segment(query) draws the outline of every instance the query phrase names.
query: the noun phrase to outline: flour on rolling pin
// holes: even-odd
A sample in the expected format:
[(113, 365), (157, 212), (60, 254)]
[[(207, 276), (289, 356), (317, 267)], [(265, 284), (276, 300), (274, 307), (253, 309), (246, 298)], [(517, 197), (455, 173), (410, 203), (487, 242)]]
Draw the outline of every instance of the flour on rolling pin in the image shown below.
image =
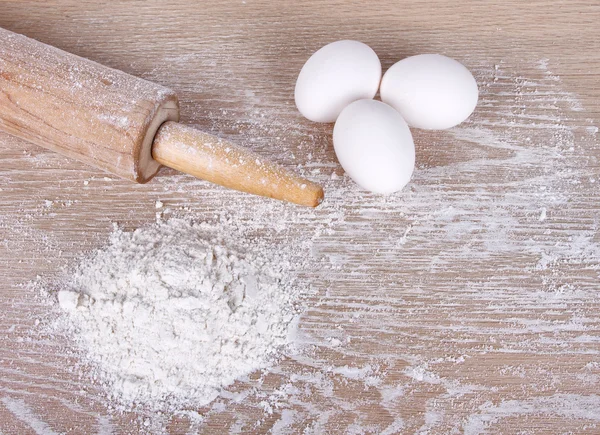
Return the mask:
[[(197, 158), (177, 155), (181, 148), (167, 140), (168, 136), (162, 135), (160, 160), (153, 158), (158, 130), (168, 121), (179, 121), (178, 99), (174, 92), (164, 87), (99, 64), (0, 28), (0, 83), (2, 94), (0, 101), (0, 129), (14, 135), (117, 175), (141, 183), (148, 181), (157, 173), (161, 163), (168, 165), (172, 162), (181, 161), (186, 163), (176, 168), (195, 175), (201, 174), (205, 180), (250, 193), (288, 201), (309, 206), (317, 206), (323, 200), (323, 192), (320, 187), (273, 164), (253, 164), (263, 159), (232, 144), (223, 146), (236, 149), (247, 158), (243, 175), (225, 161), (215, 170), (212, 165), (213, 159), (223, 157), (218, 148)], [(224, 143), (204, 133), (180, 126), (187, 134), (181, 137), (202, 146), (202, 140)]]
[(178, 100), (174, 92), (164, 87), (68, 53), (26, 37), (0, 28), (0, 77), (3, 93), (0, 109), (0, 129), (49, 149), (134, 181), (145, 182), (157, 172), (160, 165), (151, 159), (151, 144), (157, 129), (165, 120), (179, 120)]

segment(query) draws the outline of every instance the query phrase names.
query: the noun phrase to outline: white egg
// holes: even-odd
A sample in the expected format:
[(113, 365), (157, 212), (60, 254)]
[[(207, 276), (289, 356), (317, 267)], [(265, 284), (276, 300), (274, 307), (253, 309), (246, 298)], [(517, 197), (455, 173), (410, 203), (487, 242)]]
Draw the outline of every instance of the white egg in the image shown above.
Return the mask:
[(442, 55), (434, 54), (424, 54), (406, 58), (394, 64), (385, 74), (382, 80), (380, 90), (381, 100), (398, 110), (410, 126), (423, 129), (434, 130), (447, 129), (459, 124), (468, 118), (475, 109), (478, 99), (478, 89), (476, 81), (470, 71), (463, 65), (457, 61)]
[(407, 124), (399, 113), (387, 104), (371, 99), (363, 99), (350, 104), (341, 112), (334, 126), (333, 137), (334, 148), (339, 161), (346, 172), (358, 185), (367, 190), (382, 194), (389, 194), (400, 190), (409, 182), (415, 166), (415, 151), (413, 139)]
[(296, 83), (295, 92), (295, 99), (296, 105), (301, 114), (310, 120), (317, 122), (334, 122), (342, 110), (349, 104), (354, 101), (365, 98), (373, 98), (377, 92), (381, 78), (381, 65), (378, 57), (372, 49), (362, 42), (350, 40), (343, 40), (328, 44), (317, 51), (310, 57), (301, 70)]

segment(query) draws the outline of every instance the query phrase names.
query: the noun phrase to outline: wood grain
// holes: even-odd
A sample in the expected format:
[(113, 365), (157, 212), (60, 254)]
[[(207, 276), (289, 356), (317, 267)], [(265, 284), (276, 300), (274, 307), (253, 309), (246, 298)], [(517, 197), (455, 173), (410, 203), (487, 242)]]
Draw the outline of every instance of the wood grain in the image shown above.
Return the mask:
[[(0, 275), (0, 433), (41, 433), (283, 433), (600, 433), (600, 306), (598, 296), (600, 246), (598, 203), (600, 96), (596, 74), (600, 66), (599, 3), (588, 1), (516, 1), (316, 2), (225, 1), (207, 4), (188, 1), (113, 2), (55, 0), (46, 2), (0, 2), (0, 26), (174, 89), (180, 97), (182, 122), (235, 142), (325, 185), (326, 201), (314, 211), (226, 190), (165, 169), (147, 185), (134, 185), (5, 134), (0, 134)], [(205, 419), (197, 424), (185, 415), (112, 414), (100, 389), (89, 382), (63, 338), (40, 332), (52, 309), (25, 283), (49, 280), (86, 251), (102, 246), (116, 221), (129, 230), (156, 220), (155, 200), (165, 203), (161, 219), (174, 215), (229, 222), (272, 244), (299, 244), (310, 251), (313, 272), (298, 271), (298, 276), (314, 289), (300, 324), (302, 349), (267, 372), (255, 374), (234, 384), (213, 404), (197, 410)], [(414, 131), (418, 168), (407, 190), (388, 198), (363, 193), (345, 177), (332, 152), (331, 125), (318, 125), (302, 119), (293, 106), (293, 84), (304, 61), (321, 45), (343, 37), (363, 40), (380, 55), (384, 69), (406, 55), (436, 51), (458, 59), (474, 72), (481, 89), (481, 102), (470, 121), (447, 132)]]

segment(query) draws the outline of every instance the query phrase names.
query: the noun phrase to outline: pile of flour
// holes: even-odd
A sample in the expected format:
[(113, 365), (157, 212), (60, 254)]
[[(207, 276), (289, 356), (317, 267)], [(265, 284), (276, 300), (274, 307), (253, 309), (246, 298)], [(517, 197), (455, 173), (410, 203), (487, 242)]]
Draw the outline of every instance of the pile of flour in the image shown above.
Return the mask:
[(264, 250), (252, 251), (248, 244), (238, 240), (233, 248), (215, 235), (208, 224), (194, 224), (184, 220), (173, 219), (131, 232), (114, 231), (106, 248), (93, 253), (78, 265), (57, 293), (59, 304), (65, 314), (60, 321), (80, 347), (85, 360), (96, 371), (95, 375), (114, 401), (123, 407), (142, 406), (159, 410), (170, 410), (207, 404), (217, 396), (221, 388), (231, 384), (238, 378), (270, 364), (293, 335), (296, 316), (296, 303), (301, 292), (287, 274), (288, 263), (271, 255), (266, 259)]

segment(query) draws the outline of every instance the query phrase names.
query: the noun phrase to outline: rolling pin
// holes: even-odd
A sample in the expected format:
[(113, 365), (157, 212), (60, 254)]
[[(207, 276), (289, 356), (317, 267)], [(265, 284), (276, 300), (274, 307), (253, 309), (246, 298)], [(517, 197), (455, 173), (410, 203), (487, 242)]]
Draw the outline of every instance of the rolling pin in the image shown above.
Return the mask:
[(229, 188), (308, 206), (316, 206), (323, 200), (323, 191), (320, 186), (295, 175), (251, 152), (224, 140), (179, 123), (179, 106), (176, 94), (167, 88), (69, 53), (21, 35), (0, 28), (0, 129), (8, 133), (116, 175), (140, 183), (145, 183), (156, 174), (160, 166), (164, 165)]

